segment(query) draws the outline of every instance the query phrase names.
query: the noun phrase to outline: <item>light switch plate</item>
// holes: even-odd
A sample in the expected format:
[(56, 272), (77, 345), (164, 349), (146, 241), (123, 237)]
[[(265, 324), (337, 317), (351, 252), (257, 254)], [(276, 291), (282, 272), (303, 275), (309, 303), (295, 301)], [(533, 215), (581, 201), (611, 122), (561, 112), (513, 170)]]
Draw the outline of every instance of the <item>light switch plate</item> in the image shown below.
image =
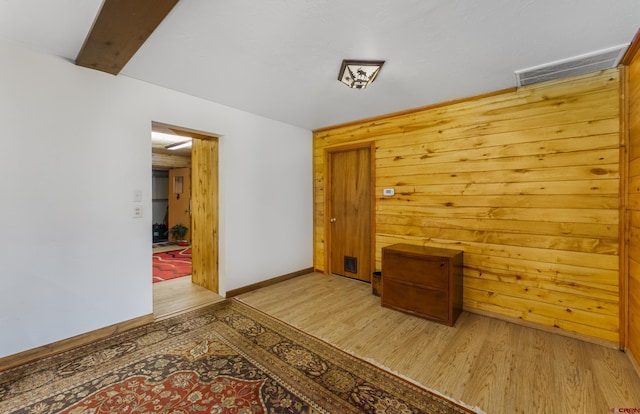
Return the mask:
[(387, 188), (383, 189), (383, 195), (386, 196), (392, 196), (396, 193), (395, 192), (393, 188)]

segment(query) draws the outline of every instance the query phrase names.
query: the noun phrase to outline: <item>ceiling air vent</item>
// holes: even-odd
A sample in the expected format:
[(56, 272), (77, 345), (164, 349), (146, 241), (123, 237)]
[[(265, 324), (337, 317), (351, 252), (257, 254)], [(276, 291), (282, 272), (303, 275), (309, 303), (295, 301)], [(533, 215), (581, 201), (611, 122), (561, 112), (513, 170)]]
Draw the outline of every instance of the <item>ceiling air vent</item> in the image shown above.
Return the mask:
[(625, 44), (610, 48), (557, 61), (533, 67), (515, 71), (517, 86), (524, 86), (536, 83), (573, 76), (616, 67), (622, 58), (629, 44)]

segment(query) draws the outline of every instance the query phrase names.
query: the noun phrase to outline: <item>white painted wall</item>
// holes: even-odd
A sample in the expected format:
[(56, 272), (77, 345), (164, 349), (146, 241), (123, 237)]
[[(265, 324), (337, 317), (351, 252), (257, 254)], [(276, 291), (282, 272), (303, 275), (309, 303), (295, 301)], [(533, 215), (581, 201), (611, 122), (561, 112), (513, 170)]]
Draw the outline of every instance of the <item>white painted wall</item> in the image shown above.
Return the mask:
[[(0, 264), (0, 358), (152, 312), (151, 255), (151, 160), (150, 131), (152, 120), (220, 135), (220, 271), (222, 292), (312, 266), (312, 177), (311, 132), (132, 79), (80, 68), (61, 58), (40, 54), (0, 40), (0, 230)], [(145, 215), (142, 219), (133, 218), (134, 190), (142, 190)]]

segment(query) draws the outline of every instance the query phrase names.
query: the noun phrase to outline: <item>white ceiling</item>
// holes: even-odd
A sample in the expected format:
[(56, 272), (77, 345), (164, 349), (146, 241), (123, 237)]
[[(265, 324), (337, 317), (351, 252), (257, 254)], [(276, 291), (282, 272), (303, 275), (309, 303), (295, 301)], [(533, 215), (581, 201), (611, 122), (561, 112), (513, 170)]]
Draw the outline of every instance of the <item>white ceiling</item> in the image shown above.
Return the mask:
[[(631, 42), (640, 27), (640, 0), (349, 0), (181, 0), (118, 76), (128, 76), (301, 127), (313, 129), (516, 86), (514, 71)], [(101, 0), (0, 0), (0, 36), (40, 51), (74, 60), (101, 5)], [(351, 90), (337, 80), (340, 64), (344, 58), (387, 60), (377, 79), (367, 90)]]

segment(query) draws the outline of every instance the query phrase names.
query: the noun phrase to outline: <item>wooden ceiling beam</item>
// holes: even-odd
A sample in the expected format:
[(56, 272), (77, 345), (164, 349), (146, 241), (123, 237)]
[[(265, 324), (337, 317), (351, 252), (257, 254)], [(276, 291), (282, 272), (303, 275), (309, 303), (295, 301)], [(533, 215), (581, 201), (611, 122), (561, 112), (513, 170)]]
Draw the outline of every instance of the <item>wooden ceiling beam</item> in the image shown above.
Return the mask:
[(176, 4), (179, 0), (105, 0), (81, 49), (76, 59), (77, 65), (117, 75)]

